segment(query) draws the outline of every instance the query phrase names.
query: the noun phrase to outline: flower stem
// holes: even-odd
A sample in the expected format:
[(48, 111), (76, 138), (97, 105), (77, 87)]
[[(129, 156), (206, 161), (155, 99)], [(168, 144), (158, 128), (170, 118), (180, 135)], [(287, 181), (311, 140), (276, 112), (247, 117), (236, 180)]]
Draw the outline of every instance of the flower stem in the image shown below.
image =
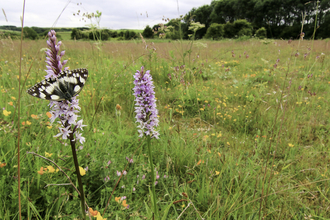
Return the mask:
[(156, 198), (155, 187), (154, 169), (152, 157), (151, 146), (150, 141), (151, 143), (151, 137), (149, 136), (147, 136), (147, 142), (149, 154), (149, 159), (151, 171), (151, 180), (152, 190), (152, 194), (154, 214), (155, 215), (153, 219), (158, 219), (157, 208)]
[(75, 147), (75, 143), (73, 135), (73, 131), (71, 134), (70, 132), (70, 140), (72, 151), (72, 153), (76, 170), (76, 171), (78, 182), (80, 194), (81, 203), (82, 219), (86, 219), (85, 210), (85, 199), (84, 195), (83, 186), (80, 173), (78, 161)]

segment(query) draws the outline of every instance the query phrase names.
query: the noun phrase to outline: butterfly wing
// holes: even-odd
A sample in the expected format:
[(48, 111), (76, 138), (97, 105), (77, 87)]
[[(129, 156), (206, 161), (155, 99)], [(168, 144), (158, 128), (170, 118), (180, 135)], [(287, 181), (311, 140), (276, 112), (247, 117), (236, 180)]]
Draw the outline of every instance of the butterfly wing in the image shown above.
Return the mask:
[(62, 101), (67, 100), (71, 101), (72, 97), (76, 96), (82, 89), (87, 79), (88, 75), (88, 69), (76, 69), (71, 71), (70, 70), (62, 71), (57, 78), (49, 78), (42, 81), (29, 89), (28, 89), (27, 93), (35, 97), (48, 100), (55, 101)]

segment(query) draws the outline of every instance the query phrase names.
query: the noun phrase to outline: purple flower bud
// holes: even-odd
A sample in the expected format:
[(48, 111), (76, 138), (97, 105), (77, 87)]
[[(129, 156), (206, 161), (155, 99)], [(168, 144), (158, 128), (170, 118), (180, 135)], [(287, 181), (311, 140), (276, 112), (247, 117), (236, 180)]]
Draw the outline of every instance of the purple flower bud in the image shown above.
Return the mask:
[(145, 175), (144, 176), (143, 174), (142, 179), (145, 179)]

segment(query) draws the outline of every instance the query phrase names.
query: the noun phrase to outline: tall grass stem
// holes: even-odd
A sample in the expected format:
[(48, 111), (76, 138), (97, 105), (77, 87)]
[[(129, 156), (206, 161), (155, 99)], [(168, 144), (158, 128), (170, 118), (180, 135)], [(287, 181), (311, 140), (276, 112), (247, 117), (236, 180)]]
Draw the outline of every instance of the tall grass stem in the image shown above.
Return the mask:
[(17, 148), (17, 155), (18, 165), (17, 163), (18, 171), (18, 193), (19, 213), (19, 218), (20, 220), (22, 219), (21, 206), (21, 189), (20, 191), (21, 186), (20, 181), (21, 183), (20, 172), (20, 101), (21, 95), (20, 91), (21, 87), (21, 74), (22, 60), (23, 52), (22, 54), (23, 46), (23, 32), (24, 20), (25, 4), (25, 0), (23, 2), (23, 7), (21, 25), (21, 38), (20, 49), (20, 53), (19, 62), (20, 60), (19, 67), (19, 75), (18, 84), (19, 82), (18, 91), (18, 104), (17, 102), (18, 117), (17, 122), (18, 120), (17, 127), (18, 125)]
[(70, 134), (70, 141), (72, 152), (74, 162), (77, 176), (79, 188), (80, 194), (81, 203), (82, 219), (86, 219), (85, 216), (85, 198), (84, 193), (83, 186), (80, 173), (78, 161), (76, 152), (75, 143), (73, 135), (74, 132), (73, 132), (71, 133)]
[(153, 207), (155, 218), (158, 219), (157, 208), (156, 198), (155, 187), (154, 169), (152, 156), (151, 145), (151, 137), (149, 136), (147, 136), (147, 143), (149, 155), (149, 159), (151, 171), (151, 177), (152, 193)]

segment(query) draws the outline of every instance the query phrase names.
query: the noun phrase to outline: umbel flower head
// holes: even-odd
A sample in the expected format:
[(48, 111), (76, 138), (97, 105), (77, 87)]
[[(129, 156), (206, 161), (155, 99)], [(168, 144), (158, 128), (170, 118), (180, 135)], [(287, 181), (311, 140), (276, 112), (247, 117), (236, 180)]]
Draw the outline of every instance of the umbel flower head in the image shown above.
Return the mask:
[[(79, 105), (79, 101), (76, 97), (72, 97), (71, 104), (68, 100), (62, 101), (50, 101), (49, 105), (51, 109), (50, 114), (51, 112), (52, 117), (50, 119), (53, 124), (56, 118), (60, 118), (60, 124), (63, 126), (59, 128), (60, 133), (55, 136), (57, 137), (61, 135), (63, 139), (67, 139), (72, 133), (74, 133), (76, 141), (80, 141), (81, 145), (85, 142), (85, 138), (79, 133), (75, 131), (78, 129), (82, 129), (85, 125), (82, 124), (82, 120), (77, 122), (78, 115), (75, 113), (79, 113), (80, 109)], [(47, 40), (48, 48), (46, 52), (46, 60), (47, 74), (45, 77), (46, 79), (51, 77), (56, 78), (62, 71), (63, 67), (67, 62), (67, 60), (61, 62), (61, 58), (65, 55), (65, 51), (60, 52), (61, 40), (56, 45), (56, 32), (52, 29), (48, 34), (49, 39)], [(66, 67), (63, 69), (66, 70), (70, 68)], [(75, 128), (72, 130), (71, 125)]]
[(134, 76), (135, 80), (134, 81), (135, 88), (133, 89), (135, 98), (135, 104), (136, 122), (138, 123), (139, 133), (139, 137), (143, 137), (143, 135), (149, 136), (157, 139), (159, 138), (159, 133), (155, 129), (158, 125), (159, 122), (158, 117), (158, 111), (157, 109), (153, 82), (152, 77), (149, 70), (144, 73), (144, 68), (142, 65), (141, 71), (137, 71)]

